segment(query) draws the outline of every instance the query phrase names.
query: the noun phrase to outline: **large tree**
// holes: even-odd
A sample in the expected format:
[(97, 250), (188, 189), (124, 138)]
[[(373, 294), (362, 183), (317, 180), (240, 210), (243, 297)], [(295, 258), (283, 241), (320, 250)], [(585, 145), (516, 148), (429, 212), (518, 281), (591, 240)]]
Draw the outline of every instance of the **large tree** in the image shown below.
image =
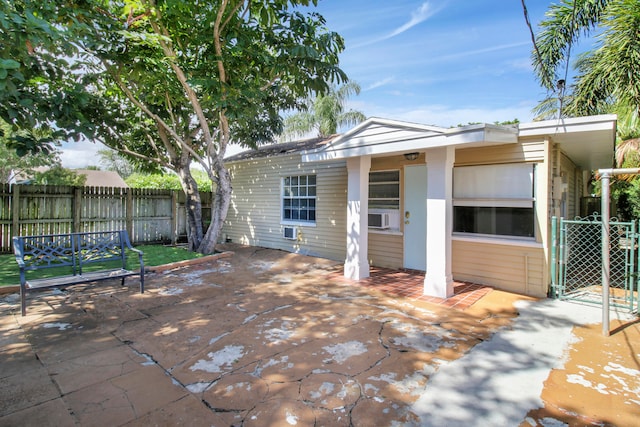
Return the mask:
[[(18, 17), (25, 16), (24, 26), (31, 16), (42, 17), (39, 23), (55, 35), (54, 41), (35, 43), (29, 38), (16, 40), (18, 54), (8, 66), (21, 70), (31, 57), (46, 53), (48, 62), (60, 67), (79, 68), (67, 85), (77, 81), (84, 90), (77, 91), (77, 86), (63, 87), (61, 92), (76, 102), (72, 112), (53, 116), (57, 121), (91, 139), (96, 139), (130, 157), (175, 171), (187, 196), (188, 236), (190, 247), (206, 254), (213, 251), (230, 203), (231, 181), (223, 159), (230, 141), (251, 147), (272, 140), (282, 129), (281, 110), (300, 107), (310, 93), (325, 93), (333, 82), (346, 82), (346, 77), (336, 64), (344, 42), (339, 35), (326, 29), (324, 19), (316, 13), (302, 11), (299, 6), (316, 5), (316, 0), (274, 0), (267, 2), (256, 0), (122, 0), (70, 0), (58, 3), (59, 8), (41, 6), (37, 1), (18, 0), (2, 6)], [(203, 231), (199, 188), (190, 171), (193, 162), (199, 163), (213, 183), (214, 205), (209, 230)], [(25, 86), (19, 77), (13, 80), (17, 87)], [(20, 49), (25, 43), (29, 46), (26, 57)], [(28, 87), (36, 92), (42, 88), (36, 83)], [(42, 122), (52, 122), (41, 115)]]

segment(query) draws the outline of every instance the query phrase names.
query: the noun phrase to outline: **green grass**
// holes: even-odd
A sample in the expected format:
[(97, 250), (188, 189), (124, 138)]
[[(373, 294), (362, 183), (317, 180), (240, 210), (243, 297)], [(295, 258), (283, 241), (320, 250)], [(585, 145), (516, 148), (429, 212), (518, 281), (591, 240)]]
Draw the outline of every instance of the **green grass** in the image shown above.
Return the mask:
[[(174, 262), (198, 258), (203, 254), (191, 252), (182, 247), (158, 245), (140, 245), (135, 248), (144, 252), (143, 259), (146, 267), (158, 266)], [(0, 286), (19, 285), (20, 281), (19, 276), (19, 269), (13, 254), (0, 254)], [(59, 268), (51, 268), (31, 272), (27, 272), (27, 279), (51, 277), (61, 275), (70, 274), (70, 269), (63, 267)], [(134, 252), (127, 251), (127, 269), (135, 270), (139, 268), (138, 257)], [(120, 262), (114, 263), (99, 263), (93, 264), (87, 269), (88, 271), (106, 268), (116, 268), (120, 266)]]

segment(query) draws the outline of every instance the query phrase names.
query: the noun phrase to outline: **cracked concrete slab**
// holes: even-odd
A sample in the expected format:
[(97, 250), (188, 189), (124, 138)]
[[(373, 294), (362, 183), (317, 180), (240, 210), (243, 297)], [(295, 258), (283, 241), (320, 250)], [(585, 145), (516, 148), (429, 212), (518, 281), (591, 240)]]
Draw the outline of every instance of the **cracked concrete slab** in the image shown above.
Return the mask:
[[(22, 424), (42, 425), (203, 426), (417, 426), (430, 424), (430, 411), (424, 411), (426, 398), (440, 399), (446, 385), (464, 384), (480, 373), (463, 370), (455, 374), (456, 382), (446, 378), (448, 370), (481, 354), (487, 342), (497, 345), (507, 332), (519, 326), (513, 319), (526, 311), (513, 305), (521, 299), (538, 306), (532, 299), (493, 290), (464, 312), (355, 286), (334, 274), (342, 267), (335, 262), (267, 249), (228, 245), (234, 253), (193, 265), (183, 264), (148, 274), (146, 294), (138, 294), (135, 285), (120, 287), (118, 281), (86, 285), (30, 296), (27, 317), (19, 316), (19, 300), (12, 294), (0, 298), (0, 426)], [(640, 358), (640, 346), (600, 344), (611, 359), (597, 367), (585, 354), (587, 348), (578, 340), (556, 345), (569, 360), (552, 370), (542, 393), (520, 406), (531, 411), (509, 421), (525, 426), (551, 425), (551, 419), (568, 424), (576, 420), (615, 420), (622, 427), (639, 406), (636, 380), (638, 367), (625, 352), (631, 346)], [(580, 418), (552, 408), (573, 406), (557, 396), (579, 386), (592, 401), (607, 392), (606, 399), (626, 399), (612, 407), (624, 415), (613, 417), (581, 407)], [(508, 367), (524, 358), (522, 352), (506, 352), (501, 363)], [(493, 379), (501, 373), (494, 364), (482, 363), (477, 367)], [(565, 347), (571, 344), (581, 349), (580, 356)], [(461, 405), (471, 411), (478, 405), (463, 401)], [(640, 328), (633, 324), (622, 332), (633, 333)], [(585, 342), (594, 340), (584, 327)], [(51, 418), (42, 418), (42, 410), (51, 412)], [(563, 325), (570, 330), (573, 325), (569, 318)], [(546, 319), (534, 320), (544, 326)]]

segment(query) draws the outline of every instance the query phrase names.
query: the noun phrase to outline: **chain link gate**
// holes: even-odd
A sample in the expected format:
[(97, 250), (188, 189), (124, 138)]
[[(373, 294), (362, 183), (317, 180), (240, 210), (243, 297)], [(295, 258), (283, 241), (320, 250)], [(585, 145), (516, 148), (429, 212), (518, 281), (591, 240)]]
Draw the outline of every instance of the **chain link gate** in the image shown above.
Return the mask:
[[(595, 304), (602, 304), (602, 219), (597, 213), (588, 217), (571, 220), (552, 218), (552, 293), (556, 298)], [(612, 217), (610, 224), (610, 306), (637, 313), (637, 295), (639, 277), (638, 272), (638, 249), (639, 237), (635, 222), (621, 222)]]

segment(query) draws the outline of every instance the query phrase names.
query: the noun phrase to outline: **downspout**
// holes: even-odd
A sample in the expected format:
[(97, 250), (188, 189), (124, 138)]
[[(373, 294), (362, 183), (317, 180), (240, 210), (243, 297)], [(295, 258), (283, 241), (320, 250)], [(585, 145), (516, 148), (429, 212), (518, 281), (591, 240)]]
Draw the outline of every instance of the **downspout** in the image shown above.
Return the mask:
[(562, 213), (561, 211), (562, 201), (562, 194), (555, 194), (557, 189), (556, 182), (556, 178), (561, 178), (562, 166), (562, 153), (558, 145), (554, 143), (555, 163), (555, 171), (552, 172), (552, 183), (551, 187), (553, 192), (553, 208), (555, 216), (560, 217)]

